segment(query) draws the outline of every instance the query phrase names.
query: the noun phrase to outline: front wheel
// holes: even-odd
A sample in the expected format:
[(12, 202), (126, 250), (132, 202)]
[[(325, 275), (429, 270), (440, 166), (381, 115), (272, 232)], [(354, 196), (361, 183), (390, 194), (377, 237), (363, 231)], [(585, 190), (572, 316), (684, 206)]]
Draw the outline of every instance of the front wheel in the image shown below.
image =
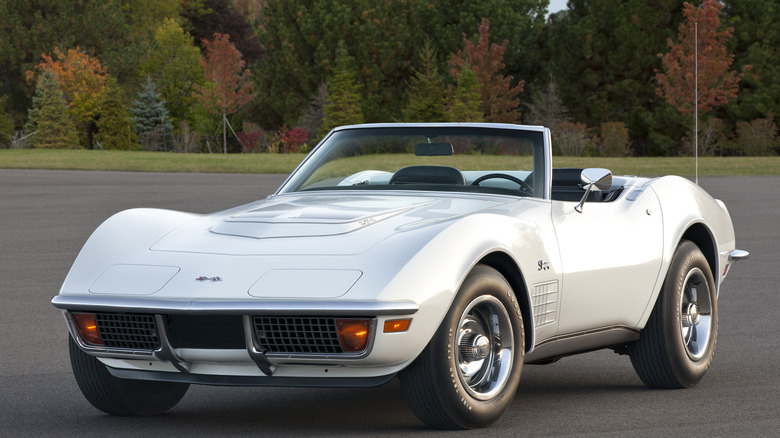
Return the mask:
[(682, 241), (674, 255), (661, 292), (647, 324), (640, 334), (640, 339), (629, 346), (629, 355), (635, 370), (646, 386), (656, 388), (683, 388), (693, 386), (700, 381), (710, 366), (714, 354), (718, 324), (716, 288), (708, 262), (697, 246), (689, 241)]
[(73, 339), (69, 337), (69, 350), (73, 372), (77, 383), (85, 398), (96, 408), (108, 414), (123, 416), (139, 416), (156, 415), (166, 412), (178, 403), (188, 390), (189, 384), (183, 383), (120, 379), (110, 374), (105, 365), (101, 363), (98, 359), (87, 354), (78, 347)]
[(399, 375), (403, 392), (411, 409), (420, 420), (432, 427), (442, 429), (462, 429), (484, 427), (496, 421), (511, 404), (520, 381), (524, 352), (524, 330), (522, 316), (517, 300), (511, 287), (502, 275), (494, 269), (484, 265), (477, 265), (466, 278), (448, 313), (429, 343), (417, 359)]

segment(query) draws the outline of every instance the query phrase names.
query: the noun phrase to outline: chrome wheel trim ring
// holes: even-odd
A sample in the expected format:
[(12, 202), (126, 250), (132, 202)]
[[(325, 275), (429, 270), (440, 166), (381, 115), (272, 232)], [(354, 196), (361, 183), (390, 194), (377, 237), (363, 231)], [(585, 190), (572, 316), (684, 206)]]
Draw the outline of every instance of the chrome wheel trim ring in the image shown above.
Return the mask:
[(693, 268), (687, 274), (684, 281), (679, 303), (680, 315), (679, 319), (681, 338), (684, 347), (689, 358), (694, 361), (699, 361), (706, 355), (712, 333), (712, 306), (709, 285), (703, 272), (698, 268)]
[(506, 385), (510, 374), (515, 353), (514, 335), (510, 317), (504, 305), (494, 296), (484, 295), (474, 299), (466, 308), (458, 321), (455, 343), (455, 355), (458, 378), (470, 396), (479, 400), (490, 400), (500, 393)]

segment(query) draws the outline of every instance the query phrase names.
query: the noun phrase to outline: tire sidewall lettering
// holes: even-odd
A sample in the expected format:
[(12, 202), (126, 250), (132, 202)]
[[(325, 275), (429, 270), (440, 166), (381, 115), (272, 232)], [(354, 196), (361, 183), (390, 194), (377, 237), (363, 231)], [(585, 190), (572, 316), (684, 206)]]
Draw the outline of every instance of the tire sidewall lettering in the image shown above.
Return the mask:
[[(669, 278), (671, 284), (665, 285), (664, 288), (672, 287), (672, 290), (664, 290), (666, 302), (664, 307), (667, 309), (664, 323), (669, 329), (666, 337), (669, 356), (677, 371), (679, 379), (687, 386), (691, 386), (700, 380), (709, 368), (714, 354), (717, 332), (717, 300), (715, 296), (714, 281), (706, 260), (701, 252), (691, 244), (687, 242), (678, 248), (679, 252), (686, 251), (683, 257), (674, 256), (671, 269), (675, 270)], [(707, 351), (700, 360), (693, 360), (688, 354), (682, 335), (681, 320), (683, 313), (681, 306), (682, 297), (685, 292), (686, 282), (689, 273), (695, 269), (699, 269), (704, 275), (707, 286), (713, 317), (711, 322), (713, 326), (711, 329), (712, 333), (706, 347)]]
[[(449, 371), (448, 380), (459, 401), (457, 408), (466, 410), (470, 412), (488, 412), (493, 406), (502, 404), (509, 393), (514, 394), (516, 390), (516, 384), (511, 382), (498, 394), (490, 400), (477, 400), (468, 393), (459, 375), (459, 359), (456, 352), (458, 323), (460, 318), (460, 311), (448, 316), (447, 321), (447, 333), (446, 352), (445, 356), (449, 364)], [(506, 284), (494, 283), (482, 293), (474, 293), (472, 284), (479, 282), (484, 274), (469, 278), (464, 283), (461, 292), (465, 292), (456, 297), (453, 306), (463, 310), (468, 303), (482, 295), (491, 295), (499, 300), (507, 310), (509, 314), (516, 316), (516, 321), (513, 321), (512, 327), (516, 340), (518, 332), (523, 334), (522, 313), (518, 302), (511, 288), (508, 288)], [(520, 346), (516, 342), (514, 354), (521, 358), (524, 356), (524, 336), (520, 336)], [(520, 360), (518, 367), (523, 367)]]

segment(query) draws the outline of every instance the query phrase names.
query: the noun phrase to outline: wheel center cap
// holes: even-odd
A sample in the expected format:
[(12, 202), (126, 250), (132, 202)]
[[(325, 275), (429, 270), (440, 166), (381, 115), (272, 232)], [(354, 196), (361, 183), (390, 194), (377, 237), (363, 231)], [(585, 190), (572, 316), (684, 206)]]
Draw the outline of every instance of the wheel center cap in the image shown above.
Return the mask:
[(690, 325), (694, 325), (698, 324), (700, 316), (698, 309), (698, 307), (695, 303), (691, 303), (688, 305), (687, 314), (687, 318)]
[(472, 345), (473, 349), (473, 354), (476, 359), (483, 359), (487, 357), (489, 353), (490, 349), (490, 343), (487, 337), (480, 335), (474, 338)]

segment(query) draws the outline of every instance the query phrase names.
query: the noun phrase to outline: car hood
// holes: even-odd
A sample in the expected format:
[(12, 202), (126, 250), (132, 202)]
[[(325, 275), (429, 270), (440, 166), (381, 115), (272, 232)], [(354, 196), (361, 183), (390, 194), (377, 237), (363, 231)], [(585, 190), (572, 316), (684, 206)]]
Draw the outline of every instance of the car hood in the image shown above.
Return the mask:
[(355, 254), (363, 252), (393, 234), (433, 225), (512, 202), (508, 199), (459, 196), (437, 196), (362, 194), (308, 194), (276, 196), (221, 215), (211, 216), (179, 227), (166, 235), (152, 246), (152, 250), (252, 255), (271, 254)]

